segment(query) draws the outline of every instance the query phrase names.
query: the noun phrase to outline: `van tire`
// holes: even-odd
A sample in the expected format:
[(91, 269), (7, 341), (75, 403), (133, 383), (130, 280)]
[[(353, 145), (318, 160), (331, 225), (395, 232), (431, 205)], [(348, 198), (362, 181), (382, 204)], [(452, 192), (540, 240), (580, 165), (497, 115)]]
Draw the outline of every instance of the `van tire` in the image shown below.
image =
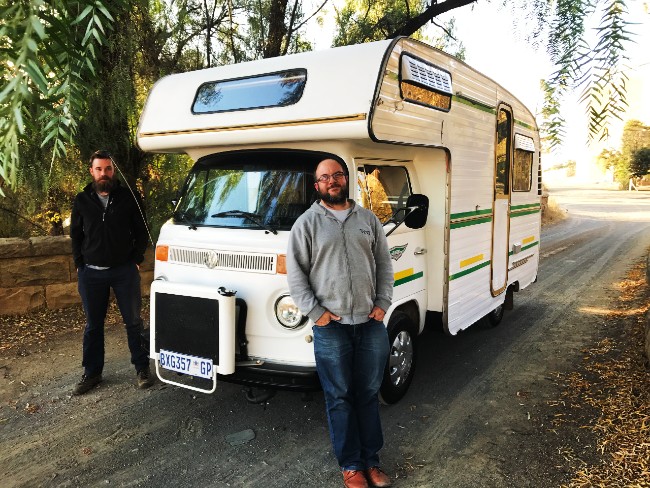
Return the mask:
[(385, 404), (392, 404), (397, 402), (406, 394), (415, 373), (416, 359), (415, 339), (417, 335), (417, 327), (406, 313), (396, 310), (391, 316), (389, 323), (387, 327), (390, 349), (382, 383), (379, 394), (380, 401)]
[(502, 303), (489, 313), (486, 316), (488, 322), (491, 327), (495, 327), (499, 325), (504, 316), (505, 308), (504, 303)]

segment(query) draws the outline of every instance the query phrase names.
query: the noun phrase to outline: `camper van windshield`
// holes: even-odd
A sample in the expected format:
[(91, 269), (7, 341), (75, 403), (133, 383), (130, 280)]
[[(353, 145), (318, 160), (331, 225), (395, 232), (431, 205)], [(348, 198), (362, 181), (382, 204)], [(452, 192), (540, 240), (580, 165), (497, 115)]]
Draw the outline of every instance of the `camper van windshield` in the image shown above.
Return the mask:
[(279, 230), (289, 230), (297, 218), (306, 210), (313, 200), (313, 172), (317, 159), (307, 158), (307, 161), (298, 154), (286, 155), (270, 153), (249, 152), (225, 159), (215, 159), (197, 163), (189, 175), (174, 213), (174, 222), (187, 225), (255, 229), (265, 229), (272, 232)]

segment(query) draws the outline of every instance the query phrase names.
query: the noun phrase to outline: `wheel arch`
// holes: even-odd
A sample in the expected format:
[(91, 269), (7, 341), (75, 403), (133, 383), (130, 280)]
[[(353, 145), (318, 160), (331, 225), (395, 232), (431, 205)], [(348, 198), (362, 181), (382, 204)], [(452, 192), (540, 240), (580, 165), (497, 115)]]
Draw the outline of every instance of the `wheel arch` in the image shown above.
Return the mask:
[(418, 335), (421, 331), (420, 308), (416, 300), (413, 299), (408, 301), (401, 303), (395, 306), (390, 310), (390, 314), (387, 319), (386, 323), (388, 323), (395, 312), (398, 311), (403, 313), (407, 315), (414, 325), (415, 324), (418, 330), (416, 331)]

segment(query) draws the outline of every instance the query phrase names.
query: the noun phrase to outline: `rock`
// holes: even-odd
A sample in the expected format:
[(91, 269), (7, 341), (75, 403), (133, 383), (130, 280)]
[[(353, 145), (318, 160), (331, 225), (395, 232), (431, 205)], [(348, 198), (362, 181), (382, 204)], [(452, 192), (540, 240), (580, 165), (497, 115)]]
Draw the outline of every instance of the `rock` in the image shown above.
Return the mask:
[(242, 431), (228, 435), (225, 438), (228, 443), (233, 446), (238, 445), (244, 444), (254, 439), (255, 439), (255, 432), (251, 429), (247, 429)]
[(22, 314), (35, 309), (43, 308), (45, 305), (45, 293), (42, 286), (26, 286), (24, 287), (0, 288), (0, 314)]
[(33, 237), (28, 240), (31, 244), (32, 250), (34, 256), (41, 256), (66, 255), (70, 255), (72, 251), (71, 244), (71, 239), (67, 236), (43, 236), (41, 237)]
[(81, 301), (78, 291), (77, 282), (71, 282), (69, 283), (65, 283), (53, 284), (45, 286), (45, 293), (47, 308), (52, 309), (56, 309), (68, 307), (80, 303)]
[(0, 286), (8, 287), (36, 285), (43, 285), (53, 283), (61, 283), (70, 281), (69, 263), (67, 256), (58, 255), (60, 256), (45, 256), (30, 258), (20, 258), (8, 260), (4, 260), (0, 274)]
[[(29, 240), (21, 238), (0, 238), (0, 259), (30, 256), (32, 252)], [(3, 262), (2, 266), (4, 266)]]

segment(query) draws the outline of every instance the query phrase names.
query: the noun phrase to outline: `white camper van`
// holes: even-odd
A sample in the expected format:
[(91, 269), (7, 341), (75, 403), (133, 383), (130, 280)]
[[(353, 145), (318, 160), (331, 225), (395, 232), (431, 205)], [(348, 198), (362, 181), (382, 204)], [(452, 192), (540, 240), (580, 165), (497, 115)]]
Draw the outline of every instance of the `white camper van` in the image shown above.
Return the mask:
[(485, 316), (495, 325), (513, 302), (512, 295), (537, 280), (541, 215), (540, 142), (535, 119), (528, 109), (507, 90), (462, 62), (410, 37), (390, 40), (243, 63), (168, 76), (156, 83), (149, 95), (138, 129), (138, 145), (145, 151), (187, 153), (194, 161), (171, 219), (162, 227), (156, 249), (155, 278), (151, 288), (150, 348), (160, 380), (207, 393), (215, 392), (218, 379), (269, 389), (311, 390), (319, 387), (313, 355), (312, 324), (295, 306), (288, 291), (285, 263), (288, 236), (293, 223), (315, 199), (313, 172), (317, 163), (328, 156), (342, 162), (349, 172), (350, 198), (373, 211), (384, 225), (394, 266), (394, 301), (385, 318), (392, 347), (380, 396), (388, 403), (398, 401), (407, 391), (415, 370), (415, 341), (423, 329), (427, 312), (438, 315), (447, 333), (454, 335)]

